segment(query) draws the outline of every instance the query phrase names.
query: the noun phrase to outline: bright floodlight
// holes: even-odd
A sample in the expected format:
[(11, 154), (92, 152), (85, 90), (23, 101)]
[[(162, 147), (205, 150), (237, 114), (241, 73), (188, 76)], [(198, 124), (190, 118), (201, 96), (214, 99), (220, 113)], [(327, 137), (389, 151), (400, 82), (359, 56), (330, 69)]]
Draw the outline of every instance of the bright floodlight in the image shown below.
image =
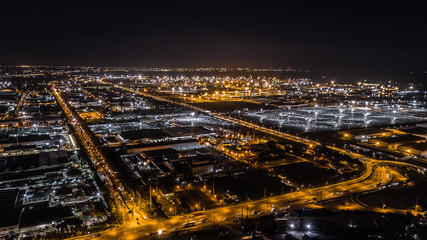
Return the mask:
[(160, 235), (162, 234), (162, 230), (160, 228), (158, 231), (159, 236)]
[(307, 229), (311, 229), (311, 224), (308, 224), (306, 225)]

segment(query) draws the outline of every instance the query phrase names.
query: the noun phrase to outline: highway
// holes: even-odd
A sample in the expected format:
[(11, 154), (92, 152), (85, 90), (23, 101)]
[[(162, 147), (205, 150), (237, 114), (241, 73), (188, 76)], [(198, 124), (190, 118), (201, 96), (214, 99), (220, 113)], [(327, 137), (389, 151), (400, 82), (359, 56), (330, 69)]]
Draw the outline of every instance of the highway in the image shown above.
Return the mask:
[[(182, 225), (190, 221), (194, 221), (195, 225), (192, 230), (209, 226), (214, 224), (223, 225), (238, 221), (238, 217), (247, 217), (251, 218), (269, 214), (273, 208), (277, 211), (284, 211), (289, 208), (314, 207), (320, 207), (317, 202), (321, 196), (324, 201), (338, 200), (343, 198), (347, 193), (354, 194), (376, 190), (380, 186), (384, 186), (396, 182), (401, 182), (408, 179), (390, 168), (377, 161), (367, 163), (367, 171), (361, 176), (355, 179), (325, 186), (323, 187), (307, 189), (254, 201), (246, 202), (234, 205), (227, 205), (214, 209), (206, 210), (203, 215), (199, 216), (185, 215), (174, 216), (166, 220), (141, 219), (138, 224), (131, 218), (127, 218), (124, 225), (102, 232), (98, 239), (141, 239), (150, 238), (157, 234), (158, 230), (162, 230), (162, 234), (167, 234), (173, 231), (188, 230)], [(350, 208), (353, 206), (342, 206), (343, 209)], [(350, 196), (348, 200), (350, 204)]]
[[(131, 92), (139, 94), (146, 97), (154, 99), (160, 101), (167, 102), (196, 110), (197, 111), (207, 114), (221, 120), (246, 127), (254, 129), (258, 131), (289, 140), (295, 142), (301, 143), (311, 147), (322, 145), (319, 142), (311, 140), (290, 134), (277, 130), (259, 125), (254, 123), (239, 119), (233, 117), (211, 112), (208, 110), (198, 107), (192, 105), (184, 102), (175, 101), (171, 99), (160, 96), (149, 94), (145, 92), (137, 91), (123, 86), (112, 84), (112, 86)], [(105, 84), (109, 84), (110, 83), (101, 82)]]
[(133, 203), (130, 199), (124, 200), (125, 196), (129, 196), (122, 184), (115, 175), (116, 173), (110, 169), (107, 163), (105, 157), (101, 153), (92, 139), (83, 126), (84, 123), (80, 123), (80, 118), (73, 113), (54, 85), (52, 88), (52, 92), (55, 97), (66, 115), (77, 136), (80, 140), (92, 163), (95, 167), (99, 176), (104, 182), (105, 187), (109, 190), (110, 197), (116, 202), (118, 208), (121, 213), (124, 220), (123, 226), (125, 227), (132, 221), (129, 221), (130, 218), (128, 212), (131, 209), (135, 208)]
[(21, 96), (18, 102), (17, 106), (15, 110), (15, 115), (19, 116), (19, 112), (23, 104), (27, 94), (27, 92), (23, 92), (22, 91)]
[[(377, 190), (381, 187), (394, 183), (407, 181), (409, 179), (386, 165), (385, 161), (380, 161), (342, 149), (334, 147), (329, 147), (342, 153), (358, 158), (365, 164), (366, 170), (360, 177), (346, 181), (315, 188), (305, 189), (285, 194), (254, 201), (240, 203), (235, 205), (227, 205), (218, 208), (206, 210), (203, 215), (195, 217), (191, 215), (182, 215), (174, 216), (166, 220), (147, 219), (144, 214), (135, 206), (130, 208), (134, 210), (134, 216), (129, 215), (127, 210), (130, 204), (126, 208), (122, 199), (117, 194), (119, 191), (111, 187), (113, 192), (111, 195), (119, 198), (122, 206), (121, 211), (124, 218), (124, 223), (117, 227), (101, 232), (99, 236), (90, 235), (78, 237), (80, 238), (94, 237), (100, 239), (138, 239), (153, 238), (161, 230), (162, 235), (175, 231), (203, 228), (214, 224), (229, 224), (230, 222), (237, 221), (239, 217), (257, 217), (263, 215), (268, 214), (273, 208), (278, 211), (283, 211), (289, 208), (314, 207), (319, 207), (319, 201), (333, 201), (340, 200), (348, 194), (355, 194), (373, 191)], [(227, 117), (217, 114), (209, 113), (214, 117), (240, 125), (253, 128), (270, 134), (308, 145), (320, 145), (320, 143), (284, 133), (238, 119)], [(186, 106), (206, 113), (206, 110), (195, 108), (184, 103), (177, 102), (153, 95), (135, 91), (116, 85), (117, 87), (162, 101), (167, 101), (172, 103)], [(102, 155), (91, 147), (90, 141), (82, 141), (89, 144), (85, 149), (90, 149), (89, 153), (97, 159), (102, 159)], [(74, 123), (74, 125), (84, 140), (87, 139), (87, 134), (78, 124)], [(191, 221), (195, 223), (195, 226), (188, 228), (184, 228), (183, 224)], [(57, 99), (62, 100), (55, 89), (54, 91)], [(342, 208), (353, 208), (350, 206), (341, 206)], [(105, 165), (101, 170), (107, 168)], [(110, 176), (114, 179), (114, 175)]]

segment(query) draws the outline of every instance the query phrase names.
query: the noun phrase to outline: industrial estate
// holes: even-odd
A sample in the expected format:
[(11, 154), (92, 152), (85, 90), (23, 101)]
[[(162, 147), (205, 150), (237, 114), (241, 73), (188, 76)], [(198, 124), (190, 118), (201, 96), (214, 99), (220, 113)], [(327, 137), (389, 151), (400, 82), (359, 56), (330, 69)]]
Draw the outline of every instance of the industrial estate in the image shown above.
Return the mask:
[(426, 239), (427, 181), (427, 93), (411, 83), (361, 81), (355, 84), (345, 84), (325, 78), (314, 82), (308, 70), (287, 68), (149, 68), (64, 66), (0, 66), (0, 238), (17, 239), (245, 239)]

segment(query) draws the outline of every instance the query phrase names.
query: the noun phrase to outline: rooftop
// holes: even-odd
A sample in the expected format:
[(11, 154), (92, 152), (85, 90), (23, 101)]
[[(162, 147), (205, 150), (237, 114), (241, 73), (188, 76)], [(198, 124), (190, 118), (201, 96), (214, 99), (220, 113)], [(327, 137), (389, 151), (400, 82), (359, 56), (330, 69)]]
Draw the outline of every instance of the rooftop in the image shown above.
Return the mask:
[(416, 134), (423, 135), (427, 135), (427, 128), (421, 127), (412, 127), (414, 128), (409, 128), (399, 129), (399, 130), (409, 134)]
[(420, 137), (407, 134), (409, 135), (400, 135), (389, 137), (383, 137), (375, 139), (389, 144), (398, 143), (407, 143), (419, 141), (425, 140), (425, 138)]
[(419, 143), (407, 143), (400, 146), (405, 147), (406, 147), (418, 150), (422, 152), (427, 151), (427, 142), (421, 142)]

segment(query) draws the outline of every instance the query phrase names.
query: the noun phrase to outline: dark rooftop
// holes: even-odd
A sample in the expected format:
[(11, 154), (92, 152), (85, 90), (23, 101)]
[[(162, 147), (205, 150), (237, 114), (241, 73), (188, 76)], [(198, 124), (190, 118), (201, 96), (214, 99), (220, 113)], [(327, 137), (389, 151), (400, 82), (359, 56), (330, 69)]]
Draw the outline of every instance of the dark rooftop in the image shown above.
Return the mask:
[(414, 128), (398, 129), (401, 131), (406, 132), (404, 133), (415, 134), (426, 135), (427, 133), (427, 128), (419, 127), (412, 127)]
[(197, 135), (201, 135), (213, 133), (211, 131), (204, 128), (205, 127), (197, 126), (195, 127), (175, 127), (164, 129), (149, 129), (137, 130), (125, 131), (119, 134), (123, 139), (132, 140), (137, 140), (147, 138), (157, 139), (161, 138), (170, 137), (179, 137)]
[(0, 206), (0, 211), (1, 215), (0, 220), (0, 228), (5, 227), (16, 225), (19, 223), (19, 219), (21, 210), (20, 208), (1, 207)]
[(143, 144), (138, 144), (126, 145), (127, 150), (128, 149), (143, 148), (156, 146), (160, 146), (176, 144), (185, 143), (193, 142), (197, 142), (196, 140), (192, 139), (185, 139), (185, 140), (167, 141), (162, 142), (158, 142)]
[(16, 138), (12, 138), (10, 139), (14, 142), (18, 141), (19, 143), (23, 142), (40, 141), (47, 141), (51, 140), (49, 135), (45, 134), (47, 135), (35, 135), (19, 136)]
[(422, 151), (427, 151), (427, 142), (422, 142), (418, 143), (410, 143), (402, 144), (401, 146), (410, 148), (418, 150), (424, 152)]
[(66, 207), (52, 207), (53, 208), (30, 209), (32, 210), (28, 209), (22, 213), (21, 222), (20, 227), (26, 227), (35, 226), (43, 224), (48, 224), (54, 221), (60, 220), (65, 218), (69, 218), (73, 216), (73, 214), (70, 208)]
[(15, 201), (16, 203), (19, 192), (19, 189), (11, 189), (7, 190), (0, 190), (0, 207), (11, 207), (15, 206)]
[(169, 149), (154, 150), (148, 151), (143, 152), (145, 153), (143, 154), (149, 158), (153, 158), (157, 160), (161, 160), (165, 158), (174, 158), (178, 157), (178, 151), (175, 150), (171, 148), (167, 148)]
[(347, 130), (343, 130), (340, 132), (347, 132), (353, 135), (361, 135), (366, 134), (366, 135), (382, 133), (383, 132), (391, 132), (389, 131), (384, 129), (380, 129), (375, 128), (371, 129), (363, 129)]
[(425, 140), (425, 138), (417, 137), (419, 136), (409, 135), (396, 135), (398, 136), (390, 137), (385, 137), (377, 138), (377, 140), (390, 144), (397, 143), (406, 143), (418, 141)]
[(135, 130), (127, 131), (120, 133), (120, 135), (123, 139), (132, 140), (137, 140), (147, 138), (157, 138), (170, 137), (170, 135), (159, 129), (145, 129), (143, 130)]

